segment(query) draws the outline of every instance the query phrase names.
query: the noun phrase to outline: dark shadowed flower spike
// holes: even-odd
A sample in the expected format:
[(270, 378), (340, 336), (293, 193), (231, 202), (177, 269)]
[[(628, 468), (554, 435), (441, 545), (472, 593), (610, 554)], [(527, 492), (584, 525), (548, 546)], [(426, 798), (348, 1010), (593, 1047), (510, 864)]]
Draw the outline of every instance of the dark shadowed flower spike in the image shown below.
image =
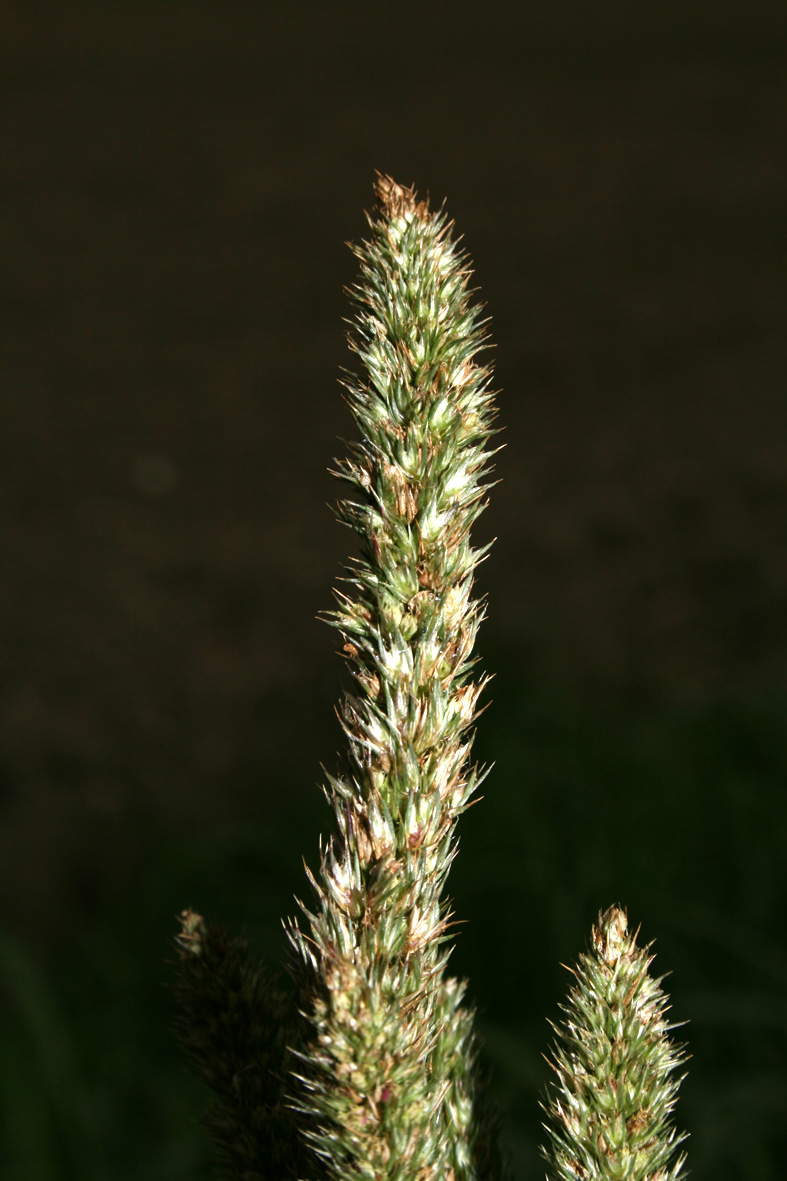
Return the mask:
[(686, 1134), (676, 1134), (671, 1118), (681, 1079), (672, 1072), (686, 1061), (682, 1048), (670, 1042), (665, 1015), (669, 1005), (659, 982), (648, 973), (653, 957), (629, 932), (626, 913), (614, 906), (599, 917), (599, 926), (593, 928), (590, 950), (580, 957), (562, 1021), (553, 1027), (557, 1035), (551, 1063), (557, 1076), (545, 1108), (549, 1141), (544, 1151), (552, 1181), (675, 1181), (684, 1176), (685, 1155), (675, 1155)]
[(492, 1123), (478, 1113), (473, 1013), (462, 1004), (464, 984), (445, 975), (449, 919), (442, 892), (456, 847), (454, 827), (480, 780), (469, 758), (478, 699), (485, 681), (471, 678), (473, 646), (483, 610), (472, 597), (473, 573), (484, 551), (472, 549), (468, 532), (485, 505), (493, 416), (490, 371), (474, 359), (485, 340), (479, 308), (469, 298), (467, 259), (452, 239), (452, 223), (388, 177), (378, 177), (370, 238), (356, 249), (361, 279), (351, 293), (356, 307), (352, 345), (363, 371), (345, 384), (360, 434), (337, 473), (354, 488), (355, 498), (341, 503), (337, 515), (361, 537), (361, 551), (330, 618), (343, 637), (343, 651), (355, 682), (340, 711), (347, 742), (343, 765), (326, 790), (337, 825), (312, 882), (317, 900), (305, 933), (292, 921), (289, 930), (306, 1036), (292, 1097), (321, 1176), (342, 1181), (464, 1181), (499, 1176)]
[(187, 909), (181, 916), (181, 929), (176, 941), (180, 959), (173, 993), (177, 1004), (175, 1028), (192, 1070), (211, 1088), (214, 1097), (202, 1121), (212, 1136), (219, 1176), (230, 1181), (279, 1181), (304, 1175), (305, 1152), (286, 1099), (286, 1069), (298, 1037), (297, 1015), (291, 993), (280, 973), (257, 961), (247, 939), (230, 936), (215, 923)]

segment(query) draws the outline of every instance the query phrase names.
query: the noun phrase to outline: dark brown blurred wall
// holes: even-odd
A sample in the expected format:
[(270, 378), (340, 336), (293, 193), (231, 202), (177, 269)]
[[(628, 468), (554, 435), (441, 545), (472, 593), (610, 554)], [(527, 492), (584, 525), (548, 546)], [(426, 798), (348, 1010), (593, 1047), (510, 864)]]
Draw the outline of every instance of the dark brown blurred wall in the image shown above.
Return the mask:
[(347, 358), (341, 321), (355, 265), (343, 242), (362, 236), (375, 167), (447, 202), (469, 249), (492, 318), (504, 440), (497, 486), (479, 538), (500, 537), (480, 579), (490, 601), (481, 647), (520, 662), (525, 681), (692, 699), (786, 684), (787, 416), (785, 409), (786, 9), (753, 5), (403, 4), (101, 3), (4, 4), (0, 41), (2, 156), (0, 611), (0, 921), (41, 946), (68, 930), (102, 887), (133, 872), (151, 829), (199, 828), (243, 815), (265, 815), (271, 779), (286, 772), (289, 792), (312, 790), (318, 761), (332, 758), (332, 703), (340, 677), (333, 636), (316, 621), (351, 542), (324, 507), (336, 494), (325, 472), (351, 426), (335, 378)]

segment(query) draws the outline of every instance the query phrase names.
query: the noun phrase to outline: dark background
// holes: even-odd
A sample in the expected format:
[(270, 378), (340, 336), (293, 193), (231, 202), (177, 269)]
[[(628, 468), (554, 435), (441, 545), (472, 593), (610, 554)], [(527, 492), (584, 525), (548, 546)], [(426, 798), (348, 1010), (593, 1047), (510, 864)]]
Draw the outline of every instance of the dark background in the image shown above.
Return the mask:
[(344, 241), (362, 236), (376, 167), (446, 203), (471, 254), (492, 322), (503, 442), (491, 505), (476, 536), (499, 538), (478, 579), (490, 607), (479, 641), (484, 667), (496, 675), (475, 751), (496, 766), (464, 824), (451, 890), (462, 927), (453, 965), (472, 980), (517, 1177), (540, 1176), (538, 1094), (552, 1019), (597, 909), (621, 900), (656, 949), (693, 1055), (678, 1111), (696, 1181), (765, 1181), (782, 1176), (787, 1122), (785, 880), (787, 737), (787, 410), (785, 406), (786, 9), (742, 4), (421, 3), (41, 3), (3, 4), (0, 37), (2, 393), (0, 397), (0, 976), (5, 1024), (0, 1049), (0, 1177), (12, 1181), (184, 1181), (208, 1176), (206, 1140), (192, 1122), (204, 1098), (173, 1046), (166, 966), (176, 913), (189, 903), (251, 933), (263, 955), (282, 957), (281, 925), (329, 819), (315, 782), (341, 741), (333, 714), (342, 676), (334, 635), (316, 619), (353, 544), (325, 507), (337, 494), (326, 471), (352, 426), (337, 385), (354, 263)]

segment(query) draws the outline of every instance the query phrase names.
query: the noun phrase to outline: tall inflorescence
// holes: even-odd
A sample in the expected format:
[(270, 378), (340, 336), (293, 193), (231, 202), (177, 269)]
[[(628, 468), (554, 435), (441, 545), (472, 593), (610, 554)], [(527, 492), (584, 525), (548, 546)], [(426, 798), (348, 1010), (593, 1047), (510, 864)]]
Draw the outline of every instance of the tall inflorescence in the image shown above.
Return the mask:
[(551, 1181), (677, 1181), (684, 1176), (685, 1155), (675, 1155), (686, 1134), (677, 1134), (671, 1118), (681, 1080), (673, 1072), (686, 1061), (682, 1048), (671, 1043), (666, 1017), (667, 997), (649, 971), (653, 958), (648, 948), (640, 948), (629, 930), (625, 912), (614, 906), (599, 917), (599, 926), (593, 928), (590, 950), (580, 957), (562, 1021), (554, 1027), (557, 1037), (551, 1061), (557, 1078), (545, 1107), (549, 1141), (544, 1151)]
[(445, 974), (450, 916), (441, 895), (456, 847), (455, 825), (480, 780), (468, 761), (482, 680), (472, 680), (472, 652), (483, 609), (472, 597), (474, 570), (484, 551), (470, 546), (469, 529), (485, 505), (493, 414), (489, 369), (474, 360), (485, 341), (484, 323), (468, 292), (468, 261), (451, 238), (452, 224), (390, 178), (378, 176), (370, 239), (355, 249), (362, 271), (351, 293), (357, 310), (351, 342), (364, 373), (345, 382), (360, 435), (336, 473), (353, 487), (356, 498), (339, 503), (338, 516), (361, 537), (361, 553), (329, 618), (343, 638), (343, 651), (355, 682), (339, 711), (347, 743), (342, 766), (326, 787), (337, 830), (322, 851), (319, 873), (309, 874), (317, 899), (305, 933), (294, 920), (289, 927), (306, 1036), (293, 1097), (320, 1176), (343, 1181), (374, 1178), (401, 1181), (460, 1181), (497, 1176), (496, 1156), (476, 1102), (476, 1053), (472, 1012), (461, 1004), (465, 985)]

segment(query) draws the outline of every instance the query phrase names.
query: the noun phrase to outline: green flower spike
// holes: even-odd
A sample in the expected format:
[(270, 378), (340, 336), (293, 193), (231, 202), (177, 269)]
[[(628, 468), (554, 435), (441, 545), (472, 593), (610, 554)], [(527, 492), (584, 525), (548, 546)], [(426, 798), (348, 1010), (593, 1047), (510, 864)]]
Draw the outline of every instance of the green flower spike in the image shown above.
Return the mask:
[(357, 309), (351, 342), (365, 373), (345, 383), (360, 435), (336, 473), (355, 488), (356, 499), (341, 502), (337, 513), (361, 538), (361, 554), (329, 619), (340, 632), (355, 688), (346, 694), (340, 716), (347, 742), (343, 765), (325, 791), (335, 816), (336, 833), (323, 850), (318, 876), (309, 875), (318, 900), (305, 934), (293, 920), (288, 926), (305, 1032), (292, 1099), (322, 1177), (344, 1181), (467, 1181), (500, 1176), (490, 1122), (479, 1115), (473, 1014), (462, 1004), (464, 984), (445, 976), (450, 915), (441, 895), (456, 848), (455, 824), (481, 779), (468, 762), (482, 681), (471, 680), (472, 652), (483, 609), (471, 596), (474, 570), (484, 552), (470, 547), (469, 529), (484, 507), (493, 412), (489, 370), (474, 361), (486, 339), (479, 309), (469, 300), (467, 259), (451, 238), (452, 225), (409, 190), (380, 175), (370, 239), (354, 251), (361, 263), (361, 279), (351, 293)]
[(671, 1044), (665, 1019), (668, 1003), (659, 981), (648, 974), (654, 956), (636, 944), (636, 934), (629, 934), (626, 912), (613, 906), (599, 917), (599, 926), (593, 928), (590, 951), (580, 957), (562, 1021), (553, 1027), (557, 1036), (551, 1063), (557, 1077), (545, 1106), (549, 1143), (544, 1152), (552, 1181), (678, 1181), (684, 1174), (685, 1155), (674, 1154), (687, 1135), (676, 1133), (671, 1118), (681, 1080), (672, 1072), (686, 1061), (682, 1047)]

